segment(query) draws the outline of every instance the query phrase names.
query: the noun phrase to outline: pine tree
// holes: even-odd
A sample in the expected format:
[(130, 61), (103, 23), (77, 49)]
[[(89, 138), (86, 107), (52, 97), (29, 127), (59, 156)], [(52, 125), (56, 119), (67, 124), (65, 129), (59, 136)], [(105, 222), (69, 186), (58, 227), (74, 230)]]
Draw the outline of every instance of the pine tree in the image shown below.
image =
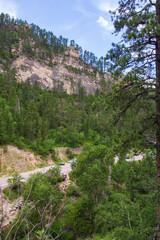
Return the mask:
[[(139, 101), (143, 98), (150, 102), (151, 100), (155, 102), (155, 112), (147, 118), (151, 120), (147, 124), (146, 129), (151, 127), (152, 123), (155, 127), (157, 157), (157, 173), (158, 189), (160, 192), (160, 0), (133, 0), (120, 0), (118, 9), (113, 13), (112, 18), (114, 22), (115, 32), (116, 34), (123, 31), (121, 44), (113, 44), (113, 48), (109, 52), (107, 58), (111, 60), (109, 64), (110, 70), (114, 72), (115, 76), (119, 76), (119, 79), (124, 79), (118, 85), (117, 92), (123, 101), (123, 107), (121, 103), (121, 113), (126, 112), (135, 102)], [(158, 205), (157, 214), (158, 223), (160, 221), (160, 208)], [(126, 93), (125, 97), (123, 99), (121, 90)], [(144, 121), (142, 125), (145, 125)]]

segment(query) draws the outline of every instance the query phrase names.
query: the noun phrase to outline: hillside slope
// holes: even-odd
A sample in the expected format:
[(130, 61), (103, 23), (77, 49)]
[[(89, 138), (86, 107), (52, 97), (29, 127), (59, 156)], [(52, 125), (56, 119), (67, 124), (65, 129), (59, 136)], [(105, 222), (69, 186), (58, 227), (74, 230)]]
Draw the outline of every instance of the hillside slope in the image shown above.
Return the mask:
[[(84, 64), (79, 58), (78, 52), (75, 48), (71, 47), (63, 54), (53, 57), (52, 62), (53, 66), (51, 67), (44, 61), (39, 61), (35, 58), (36, 59), (28, 59), (25, 55), (21, 55), (12, 62), (11, 66), (16, 68), (18, 81), (22, 81), (25, 82), (28, 78), (33, 85), (35, 81), (39, 82), (41, 88), (50, 89), (54, 88), (60, 91), (65, 91), (69, 94), (78, 93), (79, 87), (84, 87), (87, 93), (95, 93), (96, 89), (101, 89), (101, 82), (104, 78), (107, 82), (108, 78), (107, 74), (101, 75), (97, 72), (90, 66), (85, 70)], [(65, 55), (67, 51), (69, 54)]]
[(97, 89), (102, 89), (108, 80), (108, 75), (104, 73), (106, 63), (104, 58), (102, 56), (99, 60), (94, 54), (87, 51), (83, 51), (81, 47), (76, 44), (73, 40), (68, 45), (68, 39), (61, 37), (57, 38), (53, 33), (40, 28), (33, 24), (30, 25), (24, 21), (12, 19), (7, 15), (1, 14), (0, 17), (0, 73), (7, 73), (11, 76), (16, 78), (20, 82), (24, 82), (29, 79), (32, 84), (36, 81), (40, 83), (41, 88), (50, 89), (55, 89), (60, 92), (65, 91), (70, 94), (79, 92), (80, 87), (83, 87), (87, 93), (95, 93)]
[(69, 150), (74, 154), (78, 155), (82, 150), (81, 148), (56, 147), (54, 148), (55, 152), (55, 159), (52, 159), (51, 154), (50, 154), (44, 158), (43, 159), (41, 155), (36, 154), (32, 151), (17, 148), (16, 146), (11, 145), (7, 145), (4, 147), (5, 146), (0, 146), (0, 154), (3, 149), (3, 152), (1, 158), (2, 156), (2, 161), (1, 164), (2, 170), (0, 173), (0, 177), (12, 176), (16, 173), (20, 173), (33, 170), (35, 169), (53, 165), (59, 161), (67, 161), (71, 159), (68, 157), (67, 150)]

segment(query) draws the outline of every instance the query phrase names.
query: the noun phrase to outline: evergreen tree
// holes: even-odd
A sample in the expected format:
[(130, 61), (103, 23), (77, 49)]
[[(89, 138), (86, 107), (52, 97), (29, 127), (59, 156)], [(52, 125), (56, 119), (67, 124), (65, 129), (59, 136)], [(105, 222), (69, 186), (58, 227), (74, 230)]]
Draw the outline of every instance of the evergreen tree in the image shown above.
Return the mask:
[[(115, 29), (115, 34), (123, 31), (121, 44), (113, 44), (113, 49), (110, 50), (107, 58), (111, 60), (109, 64), (111, 71), (114, 71), (115, 76), (118, 76), (123, 79), (118, 85), (117, 92), (120, 98), (119, 105), (121, 109), (121, 114), (125, 112), (136, 102), (140, 101), (142, 98), (149, 102), (153, 100), (156, 106), (152, 114), (146, 117), (146, 122), (142, 121), (143, 127), (141, 130), (141, 134), (153, 125), (156, 127), (154, 129), (156, 137), (157, 163), (157, 173), (158, 189), (160, 192), (160, 0), (153, 1), (151, 0), (137, 0), (133, 1), (129, 0), (120, 0), (118, 9), (113, 13), (113, 17)], [(157, 212), (158, 222), (160, 222), (160, 207), (158, 206)], [(126, 94), (123, 97), (121, 90)], [(127, 72), (126, 69), (130, 69)]]

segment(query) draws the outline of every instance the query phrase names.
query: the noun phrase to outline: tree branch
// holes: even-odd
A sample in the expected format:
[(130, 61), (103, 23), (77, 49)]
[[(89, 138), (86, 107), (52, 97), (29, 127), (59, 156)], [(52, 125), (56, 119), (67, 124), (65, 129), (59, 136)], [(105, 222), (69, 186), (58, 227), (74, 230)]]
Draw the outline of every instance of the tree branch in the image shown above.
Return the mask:
[(149, 1), (152, 6), (156, 6), (157, 5), (150, 0)]

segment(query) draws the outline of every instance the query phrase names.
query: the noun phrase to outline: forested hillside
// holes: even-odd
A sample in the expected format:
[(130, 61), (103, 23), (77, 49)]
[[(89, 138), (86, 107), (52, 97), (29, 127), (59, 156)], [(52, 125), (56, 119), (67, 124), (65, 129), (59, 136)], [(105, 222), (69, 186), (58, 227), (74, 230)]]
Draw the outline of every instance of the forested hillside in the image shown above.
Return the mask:
[[(29, 239), (55, 239), (84, 239), (92, 236), (93, 239), (129, 239), (144, 240), (149, 239), (153, 235), (156, 224), (156, 207), (158, 200), (158, 194), (156, 182), (156, 171), (155, 156), (152, 147), (147, 147), (148, 139), (155, 141), (151, 129), (146, 131), (144, 135), (140, 134), (141, 130), (141, 119), (154, 110), (153, 101), (148, 105), (145, 98), (141, 100), (141, 105), (134, 104), (125, 117), (119, 118), (107, 96), (113, 97), (117, 101), (115, 97), (109, 93), (98, 93), (96, 95), (86, 94), (82, 86), (79, 90), (79, 94), (69, 95), (65, 92), (60, 93), (56, 91), (41, 89), (36, 81), (32, 86), (28, 80), (24, 83), (19, 83), (13, 78), (9, 78), (8, 74), (0, 74), (0, 137), (1, 145), (14, 144), (20, 148), (29, 149), (46, 157), (51, 152), (54, 161), (54, 146), (68, 146), (72, 147), (85, 146), (84, 150), (79, 156), (70, 176), (72, 182), (64, 196), (58, 188), (58, 182), (62, 180), (57, 171), (53, 170), (45, 175), (38, 174), (32, 177), (26, 184), (22, 184), (19, 178), (15, 177), (15, 183), (9, 187), (9, 196), (6, 189), (3, 193), (11, 199), (17, 198), (22, 193), (25, 205), (21, 213), (8, 228), (1, 228), (2, 239), (26, 239), (26, 233)], [(142, 150), (148, 154), (141, 163), (125, 163), (125, 155), (131, 150), (136, 151)], [(113, 166), (115, 155), (118, 155), (121, 161)], [(110, 177), (112, 182), (107, 182)], [(112, 165), (112, 176), (110, 171)]]
[[(26, 54), (30, 57), (38, 57), (43, 60), (47, 58), (51, 61), (54, 53), (55, 54), (63, 53), (68, 46), (72, 46), (79, 50), (79, 55), (82, 60), (87, 64), (91, 65), (96, 68), (101, 72), (105, 71), (105, 67), (106, 65), (104, 56), (99, 59), (92, 52), (88, 52), (87, 50), (83, 51), (83, 49), (73, 40), (70, 41), (62, 36), (56, 37), (53, 32), (47, 31), (34, 24), (29, 24), (25, 21), (17, 19), (11, 18), (9, 15), (1, 13), (0, 18), (0, 30), (1, 36), (0, 43), (1, 49), (0, 56), (7, 60), (11, 58), (17, 57), (17, 53), (19, 46), (19, 41), (22, 40), (22, 52)], [(37, 53), (39, 49), (40, 53)]]
[(44, 29), (41, 29), (37, 26), (33, 24), (29, 25), (26, 21), (12, 19), (8, 15), (0, 14), (0, 70), (2, 72), (10, 72), (10, 75), (14, 74), (18, 82), (25, 82), (28, 78), (32, 84), (37, 80), (40, 84), (41, 88), (50, 89), (56, 88), (59, 92), (64, 90), (68, 93), (78, 93), (79, 87), (83, 86), (88, 93), (95, 93), (97, 89), (101, 90), (106, 88), (106, 83), (109, 79), (108, 75), (105, 73), (106, 69), (106, 62), (105, 58), (98, 59), (94, 54), (87, 51), (83, 51), (72, 39), (68, 44), (68, 39), (64, 38), (61, 36), (57, 38), (52, 32), (48, 32)]
[[(62, 84), (58, 84), (58, 88), (48, 88), (42, 87), (40, 82), (34, 78), (22, 82), (18, 81), (17, 66), (13, 68), (13, 63), (19, 58), (19, 54), (26, 57), (28, 61), (35, 60), (52, 68), (54, 60), (62, 54), (66, 57), (65, 50), (70, 51), (68, 47), (68, 40), (62, 37), (57, 38), (54, 34), (41, 29), (33, 24), (29, 25), (25, 21), (11, 19), (8, 15), (0, 14), (0, 64), (1, 69), (0, 78), (0, 145), (12, 144), (20, 148), (31, 150), (45, 158), (51, 153), (53, 161), (55, 160), (54, 146), (81, 147), (82, 151), (72, 163), (72, 170), (69, 175), (71, 182), (63, 192), (60, 188), (60, 183), (64, 180), (60, 174), (60, 169), (56, 167), (51, 169), (45, 174), (35, 173), (25, 184), (18, 174), (9, 180), (9, 187), (3, 189), (1, 199), (5, 198), (11, 201), (22, 201), (17, 217), (4, 228), (3, 224), (5, 216), (2, 200), (0, 227), (0, 238), (6, 240), (10, 239), (73, 240), (160, 240), (159, 206), (160, 196), (158, 175), (159, 165), (156, 161), (156, 148), (158, 150), (159, 117), (158, 107), (159, 99), (159, 92), (155, 78), (155, 68), (152, 63), (152, 56), (147, 52), (149, 44), (153, 44), (150, 33), (153, 28), (152, 22), (156, 23), (155, 13), (152, 9), (152, 2), (141, 1), (145, 6), (138, 5), (141, 22), (137, 17), (136, 8), (140, 1), (120, 1), (119, 18), (114, 21), (117, 33), (127, 24), (124, 36), (124, 43), (129, 42), (131, 51), (123, 44), (114, 45), (106, 57), (98, 60), (93, 54), (86, 51), (82, 54), (82, 49), (72, 40), (70, 44), (75, 55), (79, 49), (80, 56), (81, 70), (73, 65), (67, 65), (68, 70), (81, 75), (85, 74), (93, 79), (97, 73), (100, 77), (101, 86), (94, 91), (86, 91), (81, 81), (79, 81), (77, 90), (67, 93), (63, 88)], [(112, 84), (106, 84), (105, 74), (107, 62), (112, 75)], [(137, 154), (143, 154), (143, 160), (126, 162), (127, 158)], [(138, 41), (134, 32), (130, 33), (138, 24)], [(140, 24), (144, 21), (146, 25), (145, 31)], [(150, 40), (144, 43), (143, 34)], [(127, 21), (127, 15), (131, 20), (129, 25)], [(155, 32), (158, 40), (158, 26)], [(28, 70), (22, 66), (24, 72)], [(118, 162), (114, 162), (117, 156)], [(122, 9), (126, 7), (126, 12)], [(73, 59), (78, 58), (74, 55)], [(141, 39), (144, 45), (141, 45)]]
[(103, 97), (97, 93), (97, 95), (88, 95), (87, 96), (82, 86), (80, 89), (78, 95), (68, 95), (66, 92), (60, 93), (53, 91), (42, 90), (37, 82), (32, 86), (29, 81), (22, 83), (18, 83), (13, 79), (9, 80), (7, 75), (0, 74), (0, 79), (0, 117), (0, 144), (15, 144), (21, 148), (29, 148), (43, 155), (49, 154), (55, 145), (61, 145), (75, 147), (83, 145), (87, 141), (98, 144), (106, 138), (107, 142), (108, 135), (106, 131), (109, 127), (107, 122), (105, 105), (103, 102)]

